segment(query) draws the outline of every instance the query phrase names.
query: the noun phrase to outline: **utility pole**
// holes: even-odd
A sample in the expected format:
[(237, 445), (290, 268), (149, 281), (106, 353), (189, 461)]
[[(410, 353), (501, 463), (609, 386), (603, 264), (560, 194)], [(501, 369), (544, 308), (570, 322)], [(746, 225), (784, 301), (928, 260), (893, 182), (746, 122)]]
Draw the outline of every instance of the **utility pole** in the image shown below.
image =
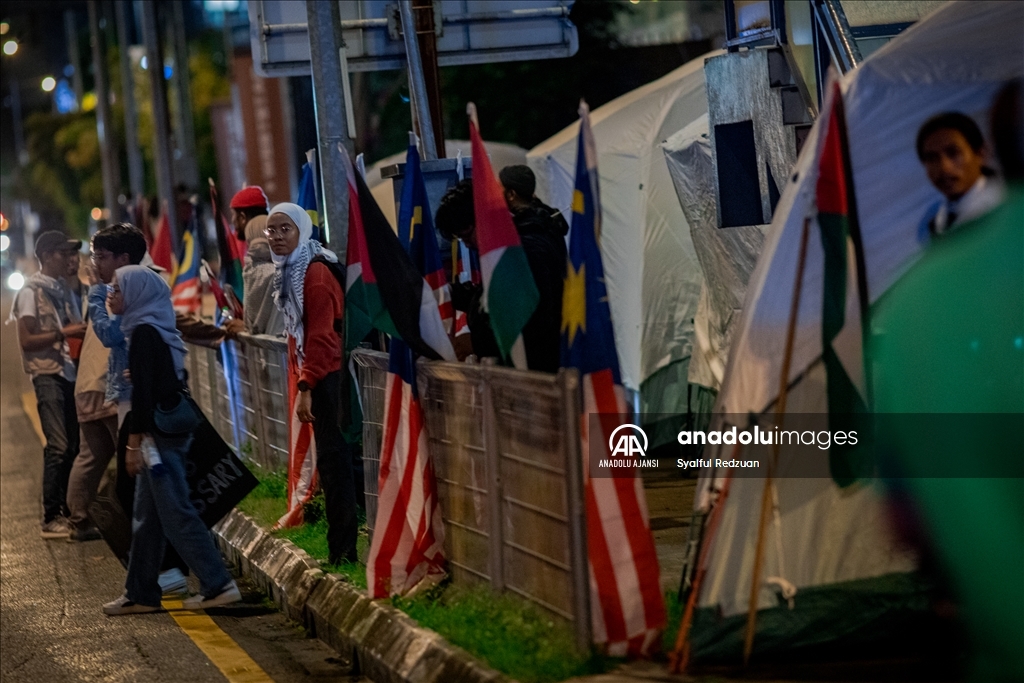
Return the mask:
[(101, 170), (104, 188), (105, 207), (111, 219), (118, 218), (119, 209), (118, 198), (120, 191), (120, 177), (115, 138), (113, 134), (108, 81), (106, 70), (104, 33), (100, 33), (98, 0), (88, 0), (88, 12), (97, 107), (97, 130), (101, 161)]
[(173, 14), (171, 18), (172, 44), (174, 59), (174, 67), (173, 76), (175, 85), (176, 111), (175, 141), (176, 145), (175, 163), (177, 179), (185, 184), (191, 193), (199, 187), (199, 176), (196, 151), (187, 44), (185, 35), (184, 2), (172, 2), (165, 5), (171, 7)]
[(407, 57), (410, 90), (415, 117), (419, 124), (419, 132), (422, 142), (424, 160), (438, 159), (437, 148), (428, 96), (416, 27), (416, 23), (413, 13), (412, 0), (400, 0), (399, 7), (403, 36)]
[(153, 115), (155, 162), (158, 193), (163, 207), (168, 213), (168, 221), (171, 228), (171, 238), (173, 253), (177, 253), (179, 244), (179, 231), (170, 134), (170, 126), (163, 68), (163, 60), (160, 35), (157, 20), (158, 2), (142, 2), (142, 24), (144, 41), (146, 46), (148, 73), (150, 78)]
[(348, 228), (348, 181), (342, 155), (342, 146), (352, 155), (353, 145), (347, 123), (344, 80), (349, 77), (342, 68), (341, 51), (344, 47), (338, 2), (324, 2), (320, 0), (306, 0), (314, 98), (318, 137), (318, 155), (321, 169), (320, 178), (324, 208), (324, 224), (329, 247), (345, 262)]
[(81, 60), (79, 48), (77, 26), (74, 10), (68, 9), (64, 13), (66, 39), (68, 50), (69, 61), (73, 68), (72, 81), (73, 88), (76, 98), (76, 110), (81, 110), (84, 91)]
[(128, 33), (128, 20), (129, 4), (127, 0), (116, 0), (116, 21), (119, 46), (121, 78), (122, 82), (122, 98), (124, 109), (126, 148), (128, 162), (129, 186), (132, 200), (136, 201), (144, 194), (144, 167), (142, 154), (138, 140), (137, 114), (134, 90), (134, 79), (129, 52), (130, 44)]
[(420, 51), (424, 86), (426, 92), (436, 147), (436, 158), (446, 158), (443, 122), (443, 111), (441, 95), (434, 10), (434, 0), (412, 0), (412, 10), (415, 20), (417, 40)]

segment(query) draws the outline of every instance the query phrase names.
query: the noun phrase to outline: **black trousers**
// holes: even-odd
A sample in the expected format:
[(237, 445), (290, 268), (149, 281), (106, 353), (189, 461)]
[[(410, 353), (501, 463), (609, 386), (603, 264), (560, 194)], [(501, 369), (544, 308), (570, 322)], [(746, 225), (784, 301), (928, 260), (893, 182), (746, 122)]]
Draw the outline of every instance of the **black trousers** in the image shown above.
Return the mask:
[(362, 489), (362, 481), (356, 482), (355, 477), (354, 459), (356, 446), (346, 443), (343, 437), (341, 425), (341, 392), (343, 388), (342, 370), (338, 370), (328, 374), (311, 391), (311, 410), (315, 420), (313, 424), (317, 458), (317, 467), (321, 488), (324, 493), (328, 529), (327, 536), (330, 563), (358, 561), (356, 546), (358, 527), (356, 511), (357, 488)]
[(66, 498), (69, 476), (80, 445), (79, 439), (80, 435), (74, 393), (74, 384), (61, 375), (38, 375), (33, 381), (41, 427), (46, 439), (44, 450), (43, 495), (44, 525), (67, 512)]

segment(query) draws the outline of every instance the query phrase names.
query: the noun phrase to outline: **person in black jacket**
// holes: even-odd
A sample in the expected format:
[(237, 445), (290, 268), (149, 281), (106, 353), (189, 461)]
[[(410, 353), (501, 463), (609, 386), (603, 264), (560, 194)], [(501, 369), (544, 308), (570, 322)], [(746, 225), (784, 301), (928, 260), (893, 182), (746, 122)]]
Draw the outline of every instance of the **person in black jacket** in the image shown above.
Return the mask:
[[(540, 296), (537, 308), (522, 330), (528, 369), (554, 373), (560, 365), (560, 338), (562, 295), (567, 255), (564, 237), (568, 231), (568, 226), (558, 211), (544, 204), (533, 195), (533, 174), (526, 166), (506, 167), (499, 176), (505, 182), (506, 171), (512, 168), (512, 180), (506, 187), (506, 198)], [(460, 238), (472, 249), (476, 249), (475, 222), (471, 180), (464, 180), (448, 190), (440, 202), (435, 221), (441, 235), (448, 239)], [(482, 309), (482, 285), (469, 283), (458, 283), (453, 280), (452, 289), (453, 303), (456, 309), (466, 311), (474, 352), (478, 357), (501, 356), (490, 327), (489, 317)], [(517, 184), (514, 179), (526, 177), (521, 168), (528, 174), (532, 184)]]
[(505, 198), (528, 260), (540, 297), (537, 308), (522, 331), (529, 369), (553, 373), (559, 369), (561, 354), (561, 323), (563, 291), (567, 259), (567, 249), (565, 240), (569, 227), (561, 212), (541, 202), (535, 195), (536, 181), (533, 171), (526, 165), (512, 165), (501, 169), (499, 179), (505, 190)]
[(193, 438), (191, 433), (163, 433), (156, 427), (154, 416), (157, 409), (172, 411), (183, 402), (185, 346), (176, 328), (169, 287), (155, 272), (143, 266), (129, 265), (117, 269), (108, 299), (110, 311), (121, 318), (121, 330), (128, 342), (128, 362), (132, 391), (126, 464), (129, 475), (138, 477), (134, 500), (132, 541), (124, 596), (104, 605), (103, 610), (108, 615), (154, 612), (161, 609), (161, 590), (158, 580), (165, 549), (165, 537), (200, 579), (200, 594), (182, 602), (185, 609), (202, 609), (231, 603), (241, 599), (238, 588), (227, 571), (210, 534), (190, 499), (185, 470), (187, 453)]

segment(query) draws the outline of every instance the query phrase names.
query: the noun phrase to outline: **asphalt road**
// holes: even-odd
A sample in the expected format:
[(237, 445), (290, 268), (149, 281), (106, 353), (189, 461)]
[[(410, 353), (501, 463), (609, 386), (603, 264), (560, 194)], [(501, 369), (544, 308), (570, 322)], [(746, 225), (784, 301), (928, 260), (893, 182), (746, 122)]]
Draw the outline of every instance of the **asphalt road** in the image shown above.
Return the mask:
[[(367, 681), (349, 674), (350, 666), (320, 641), (308, 638), (299, 626), (287, 620), (258, 593), (247, 590), (244, 603), (209, 611), (214, 624), (231, 639), (221, 639), (212, 625), (187, 632), (167, 613), (107, 618), (101, 611), (102, 604), (122, 594), (125, 571), (103, 541), (80, 543), (40, 539), (42, 446), (22, 406), (22, 394), (32, 389), (22, 370), (14, 325), (0, 325), (0, 679), (5, 683), (45, 683), (89, 681), (164, 683), (332, 681)], [(228, 662), (226, 674), (200, 650), (199, 644), (215, 637)], [(0, 313), (6, 321), (11, 297), (5, 291)], [(251, 663), (238, 669), (238, 661)]]

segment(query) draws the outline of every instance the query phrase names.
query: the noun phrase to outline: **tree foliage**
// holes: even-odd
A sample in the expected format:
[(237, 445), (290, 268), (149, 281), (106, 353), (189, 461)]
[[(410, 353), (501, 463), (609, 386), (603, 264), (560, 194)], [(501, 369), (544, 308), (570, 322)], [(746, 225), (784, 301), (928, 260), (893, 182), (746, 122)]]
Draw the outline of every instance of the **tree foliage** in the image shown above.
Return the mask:
[[(42, 229), (60, 228), (81, 237), (86, 236), (91, 208), (103, 205), (104, 198), (96, 115), (95, 111), (64, 114), (53, 112), (35, 112), (25, 122), (26, 145), (30, 160), (27, 166), (19, 175), (14, 194), (29, 201), (42, 218)], [(231, 97), (222, 57), (218, 63), (217, 50), (222, 49), (220, 35), (214, 31), (189, 42), (189, 62), (197, 159), (201, 178), (217, 175), (210, 107), (215, 101)], [(153, 122), (149, 74), (134, 64), (132, 73), (137, 116), (138, 145), (141, 149), (145, 168), (145, 193), (155, 194)], [(111, 91), (111, 138), (116, 141), (120, 162), (121, 193), (128, 193), (128, 174), (125, 150), (124, 104), (118, 49), (112, 47), (107, 54), (107, 65)]]

